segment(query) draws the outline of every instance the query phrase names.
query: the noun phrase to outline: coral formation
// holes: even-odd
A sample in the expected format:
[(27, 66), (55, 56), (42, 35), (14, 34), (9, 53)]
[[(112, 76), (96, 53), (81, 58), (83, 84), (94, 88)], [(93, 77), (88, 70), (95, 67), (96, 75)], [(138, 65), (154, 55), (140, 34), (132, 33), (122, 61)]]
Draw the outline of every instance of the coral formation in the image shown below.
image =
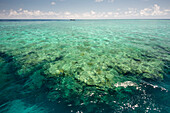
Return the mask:
[[(111, 107), (116, 105), (113, 104), (121, 105), (135, 92), (141, 93), (138, 89), (140, 81), (141, 79), (157, 81), (163, 80), (164, 76), (165, 63), (169, 62), (168, 45), (162, 46), (163, 45), (155, 46), (157, 49), (147, 43), (151, 40), (145, 37), (146, 41), (145, 43), (138, 34), (133, 32), (137, 29), (129, 30), (124, 25), (115, 27), (107, 23), (107, 27), (99, 26), (96, 22), (95, 25), (79, 23), (79, 26), (71, 25), (74, 23), (57, 23), (53, 24), (46, 22), (48, 23), (41, 23), (39, 28), (33, 24), (24, 23), (23, 26), (18, 26), (15, 32), (13, 34), (11, 28), (7, 30), (5, 28), (2, 34), (2, 39), (0, 42), (0, 67), (2, 68), (0, 73), (8, 73), (3, 70), (3, 66), (10, 67), (17, 78), (24, 78), (25, 79), (24, 87), (34, 90), (41, 88), (42, 86), (48, 89), (48, 98), (53, 101), (63, 99), (68, 103), (74, 103), (75, 106), (86, 106), (92, 109), (97, 105), (101, 105), (104, 103)], [(15, 66), (11, 64), (13, 59), (17, 62)], [(11, 33), (11, 38), (7, 35)], [(11, 26), (15, 27), (16, 25), (12, 24)], [(149, 37), (153, 40), (155, 37)], [(42, 28), (46, 26), (46, 30)], [(144, 44), (137, 44), (141, 42)], [(122, 30), (118, 30), (119, 27)], [(116, 103), (115, 100), (119, 100)], [(153, 43), (153, 45), (157, 42)]]

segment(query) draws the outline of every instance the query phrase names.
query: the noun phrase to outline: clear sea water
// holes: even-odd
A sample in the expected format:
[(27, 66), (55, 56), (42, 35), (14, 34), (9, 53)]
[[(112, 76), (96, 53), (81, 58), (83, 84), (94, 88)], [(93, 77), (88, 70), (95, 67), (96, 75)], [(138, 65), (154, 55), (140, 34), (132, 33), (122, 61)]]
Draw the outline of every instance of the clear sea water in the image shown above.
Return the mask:
[(0, 21), (0, 112), (5, 113), (87, 113), (155, 113), (159, 112), (164, 113), (170, 113), (170, 35), (170, 20), (87, 20), (65, 21), (61, 20), (45, 21), (42, 20), (32, 21), (13, 21), (8, 20), (4, 21)]

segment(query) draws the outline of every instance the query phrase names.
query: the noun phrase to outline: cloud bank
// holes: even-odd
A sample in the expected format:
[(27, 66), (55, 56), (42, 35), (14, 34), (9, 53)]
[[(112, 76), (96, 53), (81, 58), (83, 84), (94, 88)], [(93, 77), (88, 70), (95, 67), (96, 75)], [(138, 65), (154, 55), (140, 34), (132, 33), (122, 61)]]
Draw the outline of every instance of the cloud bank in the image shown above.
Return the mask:
[[(160, 6), (156, 4), (155, 3), (152, 7), (146, 8), (140, 10), (136, 8), (129, 8), (125, 11), (121, 11), (121, 9), (118, 9), (114, 11), (104, 12), (97, 12), (93, 10), (92, 10), (88, 12), (78, 13), (74, 13), (69, 11), (61, 12), (57, 12), (51, 11), (45, 12), (38, 10), (26, 10), (21, 8), (17, 10), (12, 10), (14, 9), (8, 10), (4, 10), (0, 11), (0, 18), (3, 19), (5, 18), (10, 19), (68, 19), (72, 18), (79, 19), (118, 19), (133, 18), (131, 19), (138, 18), (145, 18), (143, 19), (152, 18), (170, 18), (170, 9), (165, 9), (161, 10)], [(104, 1), (102, 0), (95, 0), (98, 1)], [(50, 4), (55, 5), (55, 3), (52, 3)]]

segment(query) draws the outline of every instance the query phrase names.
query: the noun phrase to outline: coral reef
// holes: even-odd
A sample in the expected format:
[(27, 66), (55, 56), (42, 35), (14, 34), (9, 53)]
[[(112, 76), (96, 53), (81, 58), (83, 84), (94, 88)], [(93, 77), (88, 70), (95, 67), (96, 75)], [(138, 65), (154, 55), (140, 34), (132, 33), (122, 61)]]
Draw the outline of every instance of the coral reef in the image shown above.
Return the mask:
[[(156, 41), (154, 36), (146, 37), (144, 34), (135, 32), (136, 31), (136, 27), (132, 30), (123, 25), (121, 26), (114, 27), (108, 23), (106, 28), (104, 24), (99, 26), (98, 23), (88, 24), (87, 25), (80, 22), (78, 27), (72, 23), (57, 23), (53, 24), (49, 23), (40, 23), (39, 27), (30, 22), (30, 24), (23, 23), (22, 27), (14, 24), (8, 26), (4, 25), (7, 29), (0, 28), (3, 31), (0, 43), (0, 63), (1, 73), (4, 74), (14, 73), (15, 78), (23, 78), (25, 82), (23, 86), (31, 90), (37, 90), (43, 87), (48, 89), (47, 93), (49, 100), (54, 101), (64, 99), (64, 101), (70, 104), (74, 104), (76, 106), (86, 106), (89, 110), (91, 112), (99, 106), (105, 105), (108, 107), (120, 107), (129, 102), (131, 95), (136, 93), (140, 94), (143, 93), (140, 85), (140, 81), (143, 80), (160, 81), (164, 79), (165, 71), (169, 69), (169, 49), (168, 44), (159, 45), (160, 40)], [(14, 32), (12, 27), (16, 27), (16, 31)], [(10, 72), (6, 71), (9, 67)], [(136, 105), (134, 100), (132, 104)], [(4, 79), (8, 80), (8, 76)], [(152, 39), (152, 44), (149, 43)], [(14, 61), (16, 65), (13, 65)], [(137, 98), (143, 98), (142, 96)], [(11, 34), (11, 36), (7, 35)]]

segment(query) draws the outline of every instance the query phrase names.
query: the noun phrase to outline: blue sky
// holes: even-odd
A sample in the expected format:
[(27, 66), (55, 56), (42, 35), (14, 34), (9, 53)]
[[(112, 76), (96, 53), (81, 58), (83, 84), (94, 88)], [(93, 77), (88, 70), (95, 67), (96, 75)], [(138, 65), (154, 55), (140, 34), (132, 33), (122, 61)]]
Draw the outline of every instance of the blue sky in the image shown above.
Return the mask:
[(0, 0), (0, 18), (2, 19), (6, 18), (25, 19), (67, 19), (71, 18), (80, 19), (170, 19), (170, 0)]

